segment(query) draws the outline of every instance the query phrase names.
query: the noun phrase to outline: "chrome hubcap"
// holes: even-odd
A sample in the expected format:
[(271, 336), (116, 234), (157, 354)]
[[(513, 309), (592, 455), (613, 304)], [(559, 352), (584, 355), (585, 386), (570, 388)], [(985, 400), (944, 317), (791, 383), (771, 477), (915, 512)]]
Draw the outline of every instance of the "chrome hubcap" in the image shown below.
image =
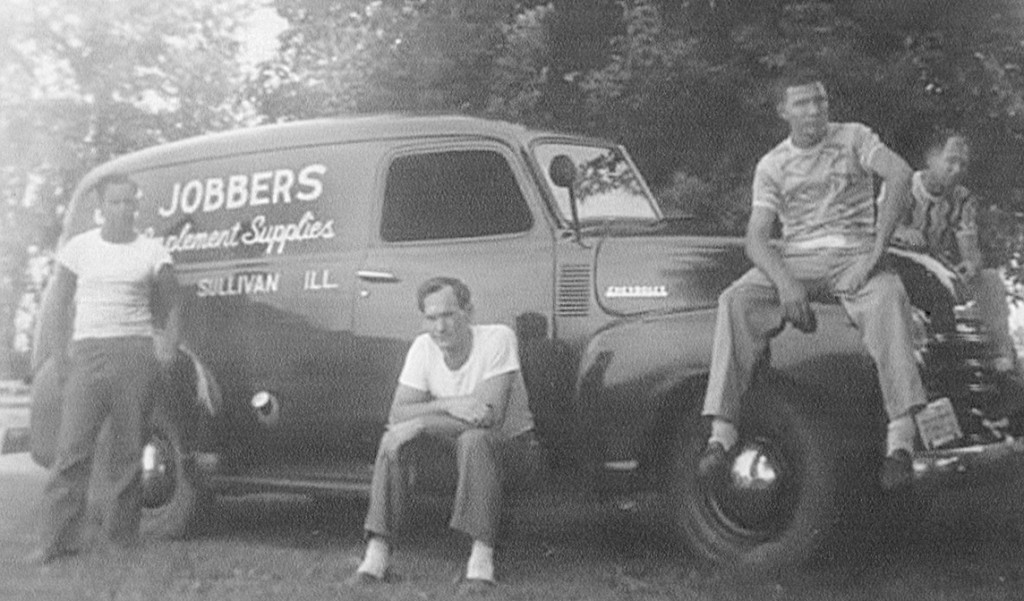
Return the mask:
[(141, 463), (142, 505), (150, 509), (162, 506), (169, 501), (173, 494), (175, 486), (175, 469), (171, 446), (168, 442), (158, 435), (153, 435), (143, 449)]
[(793, 485), (793, 476), (780, 451), (767, 440), (745, 441), (734, 455), (726, 481), (708, 493), (709, 501), (721, 520), (732, 528), (750, 535), (770, 535), (786, 523), (792, 504), (788, 497)]

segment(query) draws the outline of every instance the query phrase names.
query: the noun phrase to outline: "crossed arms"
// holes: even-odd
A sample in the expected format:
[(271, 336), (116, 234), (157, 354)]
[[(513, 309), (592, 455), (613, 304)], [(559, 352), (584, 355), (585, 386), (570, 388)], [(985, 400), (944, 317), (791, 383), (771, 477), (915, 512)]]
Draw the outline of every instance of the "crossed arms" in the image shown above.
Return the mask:
[(429, 415), (440, 415), (454, 418), (474, 427), (488, 427), (501, 423), (508, 401), (515, 372), (511, 371), (490, 377), (479, 383), (472, 395), (434, 398), (429, 392), (401, 384), (397, 386), (389, 416), (389, 424), (394, 424)]

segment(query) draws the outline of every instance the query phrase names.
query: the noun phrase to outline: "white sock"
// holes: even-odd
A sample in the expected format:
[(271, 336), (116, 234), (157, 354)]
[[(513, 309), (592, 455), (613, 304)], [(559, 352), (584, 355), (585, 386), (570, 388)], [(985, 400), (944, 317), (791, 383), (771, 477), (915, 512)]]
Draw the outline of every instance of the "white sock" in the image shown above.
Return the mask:
[(890, 456), (900, 449), (905, 450), (912, 454), (914, 449), (914, 444), (916, 433), (916, 425), (912, 416), (908, 414), (906, 414), (890, 421), (887, 428), (887, 450), (886, 455)]
[(733, 423), (720, 417), (715, 417), (712, 421), (709, 442), (719, 442), (727, 451), (737, 444), (739, 438), (738, 431)]
[(384, 578), (389, 564), (390, 550), (388, 543), (384, 538), (377, 536), (372, 536), (368, 542), (364, 558), (357, 570), (357, 572), (371, 575), (377, 578)]
[(480, 541), (474, 541), (472, 547), (470, 556), (467, 564), (466, 579), (473, 579), (494, 581), (493, 547)]

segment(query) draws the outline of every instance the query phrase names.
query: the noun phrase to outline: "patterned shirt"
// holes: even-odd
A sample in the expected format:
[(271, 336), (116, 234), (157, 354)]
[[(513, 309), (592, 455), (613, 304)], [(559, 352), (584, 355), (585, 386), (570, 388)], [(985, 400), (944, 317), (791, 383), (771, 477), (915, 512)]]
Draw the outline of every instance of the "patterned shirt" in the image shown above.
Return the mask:
[(873, 172), (870, 166), (880, 152), (892, 153), (871, 129), (859, 123), (830, 123), (824, 139), (813, 147), (804, 149), (794, 146), (788, 138), (759, 160), (754, 176), (752, 206), (767, 208), (775, 212), (780, 220), (786, 251), (812, 251), (823, 248), (840, 248), (858, 250), (872, 244), (876, 230), (876, 213)]
[(977, 201), (965, 187), (958, 185), (947, 190), (944, 194), (937, 196), (930, 193), (925, 186), (922, 170), (913, 174), (911, 189), (914, 201), (910, 227), (923, 233), (930, 254), (944, 259), (955, 265), (963, 261), (959, 239), (972, 236), (976, 242), (977, 230)]

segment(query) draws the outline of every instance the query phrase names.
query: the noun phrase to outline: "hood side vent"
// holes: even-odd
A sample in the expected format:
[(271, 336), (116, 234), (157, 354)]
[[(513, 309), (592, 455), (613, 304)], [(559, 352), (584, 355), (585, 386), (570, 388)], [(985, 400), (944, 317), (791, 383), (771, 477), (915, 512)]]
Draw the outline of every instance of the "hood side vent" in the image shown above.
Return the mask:
[(591, 287), (590, 274), (590, 266), (586, 264), (564, 264), (559, 267), (557, 282), (556, 304), (555, 311), (557, 316), (587, 316), (589, 311)]

